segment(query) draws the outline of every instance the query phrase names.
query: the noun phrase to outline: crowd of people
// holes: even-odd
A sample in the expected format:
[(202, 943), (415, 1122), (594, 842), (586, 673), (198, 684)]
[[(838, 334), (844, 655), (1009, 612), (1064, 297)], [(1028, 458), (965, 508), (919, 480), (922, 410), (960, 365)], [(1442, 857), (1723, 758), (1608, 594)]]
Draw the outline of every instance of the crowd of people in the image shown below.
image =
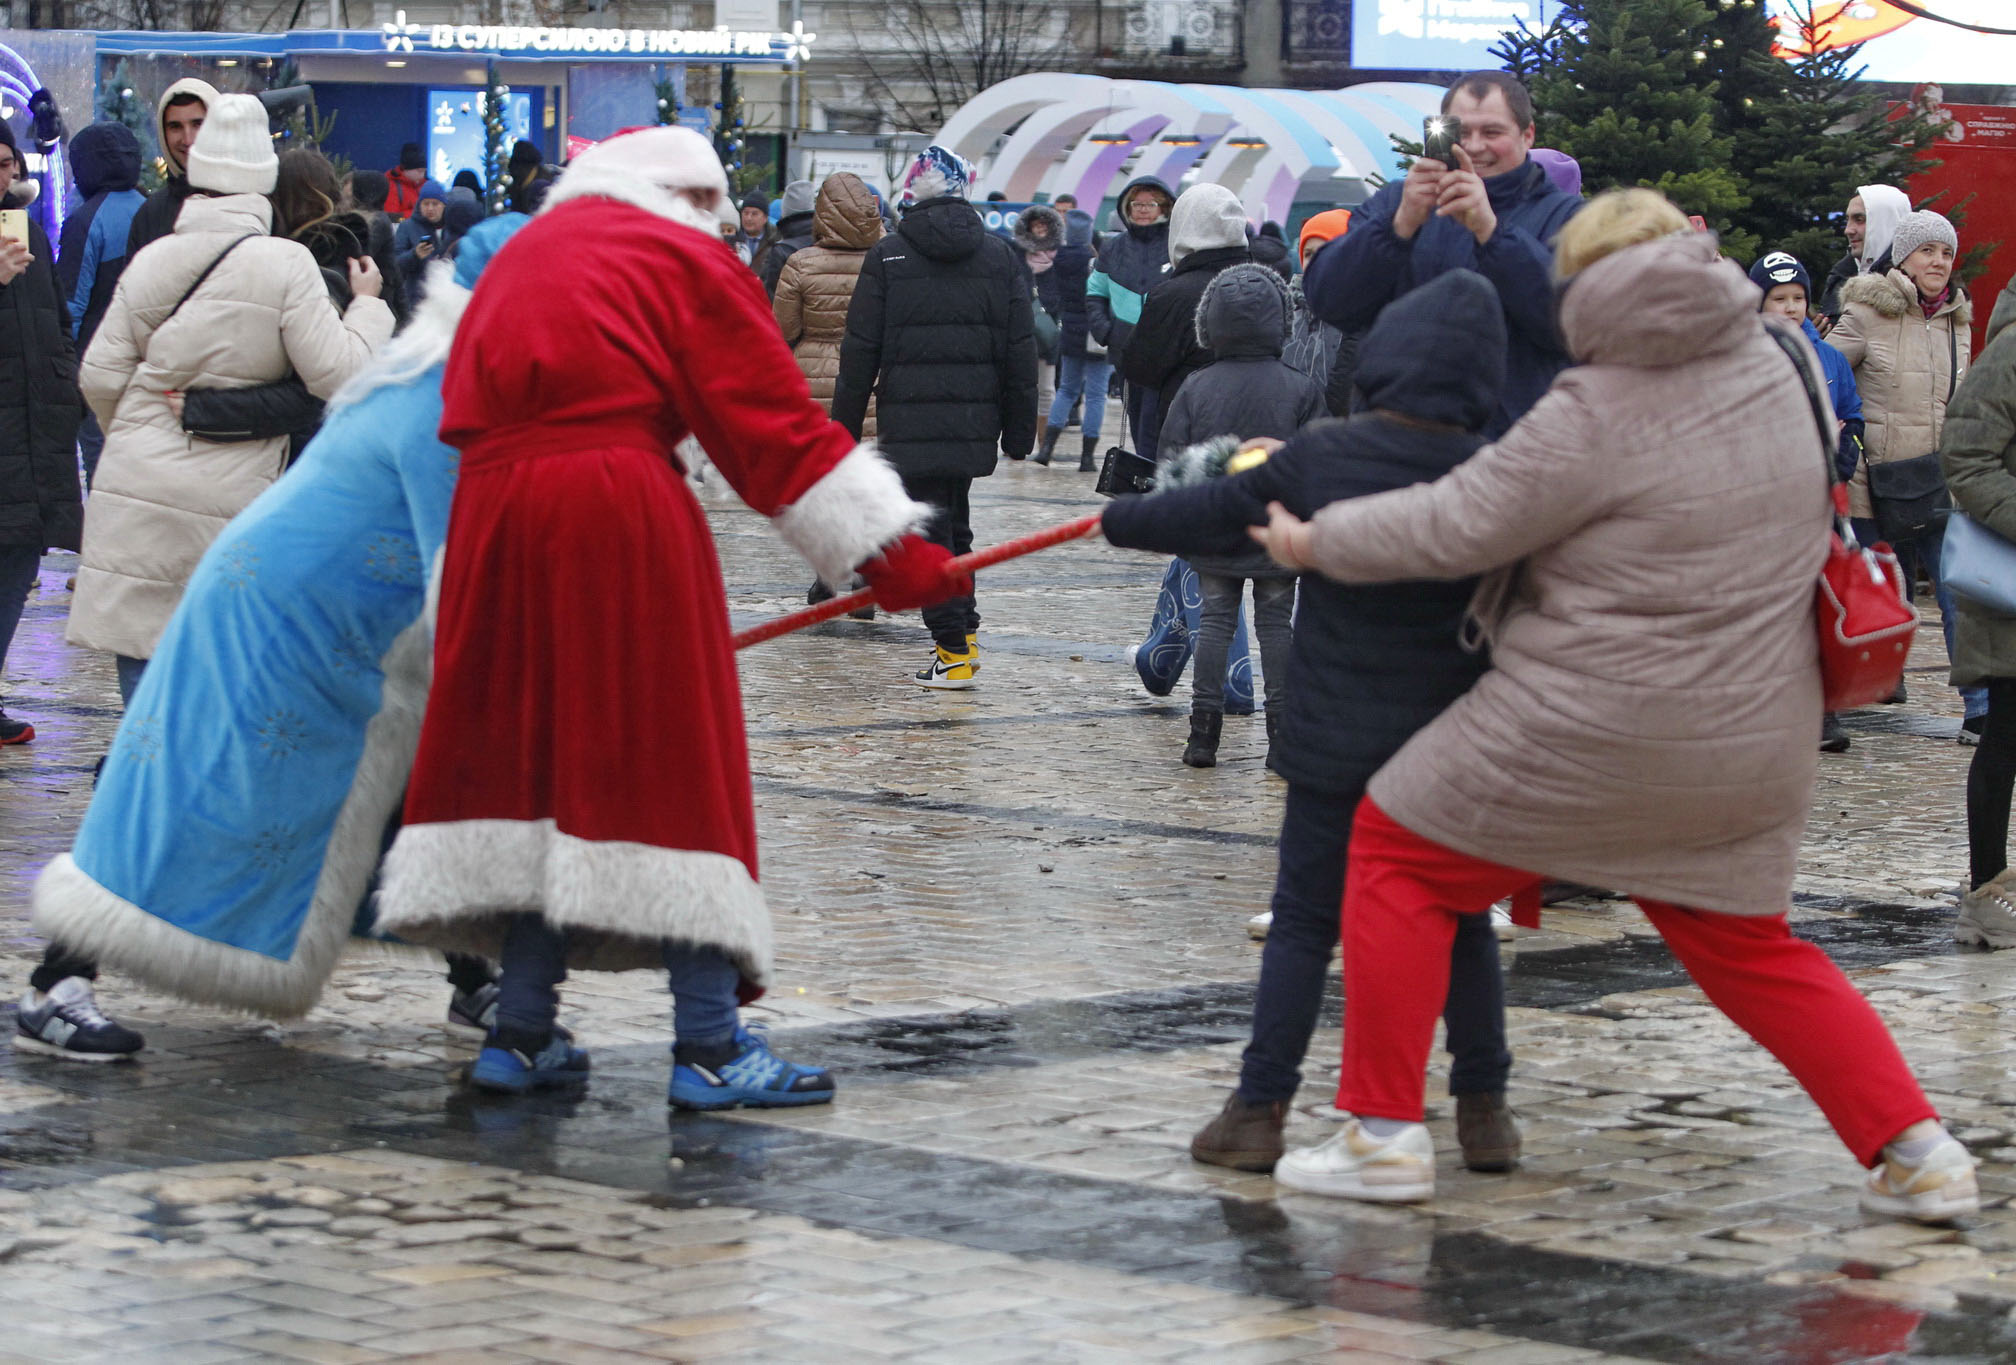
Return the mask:
[[(1458, 78), (1443, 101), (1456, 141), (1356, 207), (1257, 226), (1226, 187), (1129, 180), (1101, 225), (1067, 195), (991, 232), (975, 209), (976, 167), (934, 144), (885, 196), (851, 173), (735, 199), (707, 141), (681, 128), (633, 129), (554, 167), (520, 143), (494, 218), (477, 183), (443, 187), (409, 146), (391, 172), (340, 175), (317, 151), (277, 153), (258, 100), (179, 80), (158, 105), (167, 183), (143, 198), (131, 132), (95, 124), (72, 145), (83, 198), (62, 243), (0, 239), (0, 304), (21, 320), (0, 375), (0, 652), (48, 548), (81, 551), (67, 638), (111, 657), (125, 714), (75, 842), (37, 881), (35, 919), (49, 943), (15, 1018), (18, 1047), (62, 1060), (119, 1061), (145, 1042), (97, 1006), (101, 963), (188, 999), (287, 1017), (312, 1007), (353, 934), (433, 947), (446, 955), (450, 1022), (483, 1035), (471, 1083), (506, 1095), (581, 1084), (591, 1063), (556, 1014), (568, 970), (664, 970), (675, 1002), (669, 1104), (688, 1110), (828, 1103), (834, 1077), (781, 1056), (737, 1012), (768, 985), (772, 931), (759, 882), (745, 736), (718, 564), (689, 476), (698, 453), (808, 561), (814, 600), (865, 585), (882, 611), (919, 610), (933, 650), (916, 684), (964, 691), (982, 671), (976, 586), (950, 562), (973, 547), (972, 485), (1005, 458), (1048, 465), (1074, 421), (1092, 473), (1115, 381), (1134, 463), (1156, 469), (1154, 491), (1109, 502), (1101, 529), (1113, 544), (1173, 557), (1137, 674), (1162, 695), (1193, 671), (1186, 765), (1214, 767), (1226, 715), (1253, 708), (1241, 610), (1251, 592), (1269, 758), (1287, 793), (1250, 1040), (1235, 1089), (1190, 1145), (1193, 1157), (1339, 1198), (1418, 1202), (1435, 1191), (1423, 1082), (1435, 1016), (1446, 1018), (1459, 1147), (1472, 1170), (1509, 1171), (1520, 1161), (1494, 904), (1529, 918), (1543, 880), (1633, 897), (1710, 999), (1789, 1069), (1865, 1168), (1869, 1209), (1934, 1222), (1977, 1206), (1973, 1159), (1944, 1129), (1880, 1019), (1835, 966), (1786, 925), (1797, 852), (1821, 754), (1850, 747), (1838, 716), (1823, 715), (1812, 594), (1843, 481), (1855, 537), (1894, 545), (1908, 591), (1930, 580), (1964, 705), (1970, 857), (1955, 937), (2016, 947), (2007, 835), (2016, 770), (2016, 617), (1946, 585), (1944, 493), (1979, 528), (2016, 541), (2016, 291), (1999, 300), (1977, 360), (1955, 226), (1887, 185), (1863, 186), (1844, 212), (1850, 251), (1825, 277), (1777, 248), (1743, 269), (1656, 191), (1584, 193), (1573, 161), (1534, 145), (1534, 107), (1519, 81), (1490, 70)], [(1285, 1124), (1340, 942), (1347, 1008), (1337, 1135), (1290, 1152)], [(632, 705), (638, 676), (676, 688), (679, 707)], [(0, 136), (0, 195), (33, 192)], [(1825, 378), (1819, 449), (1804, 364)], [(0, 743), (27, 742), (33, 725), (0, 712)], [(565, 278), (566, 308), (517, 307)]]

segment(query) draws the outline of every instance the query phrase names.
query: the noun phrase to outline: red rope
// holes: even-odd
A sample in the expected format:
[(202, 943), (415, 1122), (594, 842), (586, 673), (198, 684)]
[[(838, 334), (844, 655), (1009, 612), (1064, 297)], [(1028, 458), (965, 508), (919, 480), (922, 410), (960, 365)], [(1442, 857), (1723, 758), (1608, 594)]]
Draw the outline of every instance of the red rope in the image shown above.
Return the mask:
[[(1097, 533), (1101, 515), (1096, 513), (952, 559), (947, 572), (967, 573)], [(861, 589), (770, 620), (733, 635), (734, 649), (739, 650), (830, 620), (874, 602), (872, 590)]]

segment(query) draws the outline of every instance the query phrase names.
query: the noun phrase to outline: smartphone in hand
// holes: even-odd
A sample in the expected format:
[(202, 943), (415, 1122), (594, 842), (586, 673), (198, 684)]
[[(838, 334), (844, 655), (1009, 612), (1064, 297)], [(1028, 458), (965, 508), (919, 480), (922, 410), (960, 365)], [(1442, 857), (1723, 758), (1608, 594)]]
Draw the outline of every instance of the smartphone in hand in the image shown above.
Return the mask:
[(1435, 160), (1450, 168), (1457, 165), (1454, 151), (1455, 145), (1461, 134), (1461, 126), (1459, 120), (1443, 115), (1432, 115), (1423, 120), (1423, 156)]
[(25, 247), (30, 246), (29, 217), (25, 209), (0, 209), (0, 235), (13, 240)]

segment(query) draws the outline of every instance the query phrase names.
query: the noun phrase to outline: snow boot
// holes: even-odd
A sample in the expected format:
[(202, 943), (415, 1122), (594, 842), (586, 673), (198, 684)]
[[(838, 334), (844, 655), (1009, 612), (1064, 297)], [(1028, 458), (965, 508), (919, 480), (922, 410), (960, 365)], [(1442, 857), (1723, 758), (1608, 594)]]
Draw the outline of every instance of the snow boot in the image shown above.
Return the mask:
[(1220, 738), (1223, 716), (1223, 712), (1193, 708), (1191, 719), (1191, 728), (1187, 746), (1181, 758), (1185, 765), (1195, 768), (1216, 767), (1216, 754)]
[(1082, 440), (1081, 460), (1079, 466), (1079, 472), (1096, 472), (1097, 468), (1095, 461), (1095, 449), (1098, 438), (1087, 437)]
[(1047, 428), (1041, 436), (1039, 448), (1034, 458), (1034, 464), (1045, 466), (1050, 465), (1059, 437), (1059, 430), (1055, 428)]

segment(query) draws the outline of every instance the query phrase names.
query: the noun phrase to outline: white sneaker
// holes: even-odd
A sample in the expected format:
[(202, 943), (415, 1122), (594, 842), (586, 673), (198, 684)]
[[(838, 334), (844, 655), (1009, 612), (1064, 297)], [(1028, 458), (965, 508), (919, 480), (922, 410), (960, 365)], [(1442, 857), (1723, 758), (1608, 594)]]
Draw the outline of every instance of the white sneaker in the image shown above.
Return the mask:
[(1861, 1197), (1861, 1207), (1871, 1212), (1926, 1223), (1939, 1223), (1979, 1211), (1979, 1194), (1973, 1158), (1964, 1146), (1948, 1134), (1916, 1164), (1907, 1164), (1895, 1154), (1895, 1145), (1885, 1146), (1880, 1163), (1872, 1170)]
[(2016, 947), (2016, 889), (2009, 883), (2009, 874), (2005, 872), (1979, 888), (1961, 895), (1953, 933), (1956, 942), (1986, 946), (1992, 949)]
[(1252, 916), (1247, 922), (1247, 933), (1249, 938), (1258, 941), (1266, 940), (1271, 928), (1272, 910)]
[(1273, 1172), (1276, 1182), (1292, 1190), (1372, 1202), (1420, 1202), (1434, 1196), (1434, 1151), (1427, 1127), (1415, 1122), (1384, 1140), (1370, 1135), (1355, 1116), (1334, 1136), (1318, 1146), (1294, 1149), (1280, 1159)]
[(1517, 925), (1513, 920), (1509, 901), (1500, 901), (1492, 906), (1490, 913), (1491, 921), (1495, 935), (1501, 942), (1515, 940), (1528, 931), (1522, 926)]

